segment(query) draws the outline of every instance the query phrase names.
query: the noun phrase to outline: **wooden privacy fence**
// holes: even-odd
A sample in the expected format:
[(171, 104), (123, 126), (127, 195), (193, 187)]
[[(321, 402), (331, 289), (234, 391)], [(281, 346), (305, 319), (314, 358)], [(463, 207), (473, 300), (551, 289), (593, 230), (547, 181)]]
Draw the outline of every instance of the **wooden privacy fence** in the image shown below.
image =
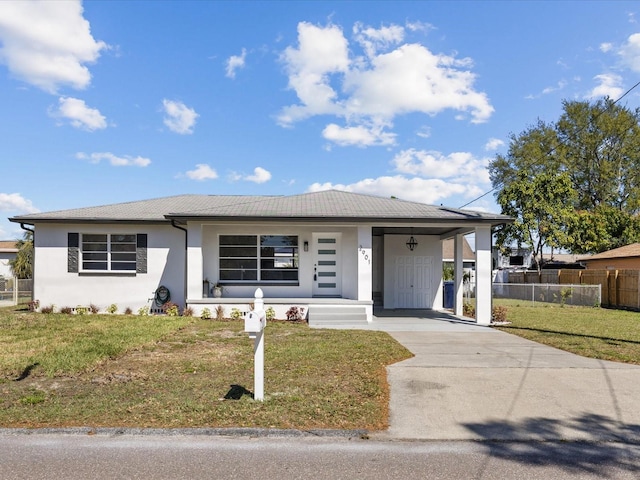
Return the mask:
[(601, 302), (604, 307), (640, 309), (640, 270), (604, 270), (588, 269), (586, 270), (542, 270), (540, 277), (537, 272), (510, 272), (508, 276), (509, 283), (536, 283), (578, 285), (601, 285)]

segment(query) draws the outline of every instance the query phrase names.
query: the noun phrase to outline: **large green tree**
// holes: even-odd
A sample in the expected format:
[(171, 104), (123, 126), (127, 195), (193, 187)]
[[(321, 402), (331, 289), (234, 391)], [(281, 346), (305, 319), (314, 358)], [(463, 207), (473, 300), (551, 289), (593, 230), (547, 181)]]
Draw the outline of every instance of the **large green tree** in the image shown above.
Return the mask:
[[(497, 155), (488, 168), (503, 213), (516, 217), (515, 224), (503, 228), (503, 233), (498, 235), (498, 246), (511, 245), (507, 242), (524, 243), (542, 258), (542, 248), (549, 247), (565, 248), (575, 253), (595, 253), (640, 240), (640, 110), (630, 110), (608, 99), (592, 103), (579, 101), (563, 101), (563, 112), (558, 121), (552, 124), (539, 121), (518, 135), (511, 135), (509, 149), (506, 155)], [(537, 188), (545, 191), (545, 199), (537, 195)]]
[(10, 267), (13, 275), (20, 279), (28, 279), (32, 278), (33, 268), (33, 236), (32, 232), (28, 231), (24, 234), (24, 238), (16, 242), (16, 248), (18, 248), (17, 256), (10, 261)]

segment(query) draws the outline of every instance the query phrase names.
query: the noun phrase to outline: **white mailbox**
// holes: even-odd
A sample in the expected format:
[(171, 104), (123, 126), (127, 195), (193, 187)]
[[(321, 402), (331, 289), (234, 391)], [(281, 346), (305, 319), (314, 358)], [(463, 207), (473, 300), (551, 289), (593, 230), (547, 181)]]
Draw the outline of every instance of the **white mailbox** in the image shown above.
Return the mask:
[(264, 312), (251, 311), (246, 314), (244, 318), (245, 322), (245, 326), (244, 331), (251, 333), (258, 333), (262, 331), (265, 327), (266, 323), (266, 316)]

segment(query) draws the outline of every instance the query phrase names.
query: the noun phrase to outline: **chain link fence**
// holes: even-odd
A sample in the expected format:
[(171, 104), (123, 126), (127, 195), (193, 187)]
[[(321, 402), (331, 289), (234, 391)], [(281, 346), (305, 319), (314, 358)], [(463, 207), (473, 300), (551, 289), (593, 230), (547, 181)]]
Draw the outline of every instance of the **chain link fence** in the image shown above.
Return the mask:
[(0, 305), (16, 305), (20, 303), (26, 303), (32, 300), (33, 279), (1, 278), (0, 279)]
[(540, 303), (550, 303), (566, 305), (587, 306), (600, 306), (601, 302), (601, 285), (576, 285), (554, 284), (539, 284), (493, 283), (493, 299), (510, 299), (526, 301), (533, 304)]

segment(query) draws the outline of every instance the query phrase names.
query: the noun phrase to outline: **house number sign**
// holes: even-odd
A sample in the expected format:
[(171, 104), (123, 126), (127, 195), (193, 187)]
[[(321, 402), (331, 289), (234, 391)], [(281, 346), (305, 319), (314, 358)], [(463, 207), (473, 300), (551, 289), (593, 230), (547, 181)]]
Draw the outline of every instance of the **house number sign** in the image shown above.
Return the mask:
[(359, 245), (359, 251), (362, 256), (363, 256), (364, 260), (368, 262), (369, 266), (371, 264), (371, 260), (369, 254), (367, 254), (365, 249), (364, 249), (362, 245)]

